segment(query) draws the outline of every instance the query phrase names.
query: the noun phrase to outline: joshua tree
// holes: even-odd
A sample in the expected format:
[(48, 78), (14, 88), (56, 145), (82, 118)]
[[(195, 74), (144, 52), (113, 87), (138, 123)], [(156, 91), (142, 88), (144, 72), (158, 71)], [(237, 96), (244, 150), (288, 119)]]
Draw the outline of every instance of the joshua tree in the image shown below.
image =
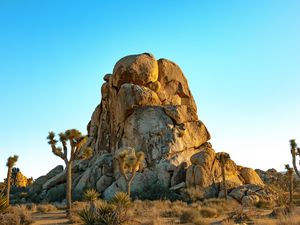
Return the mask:
[(287, 169), (287, 173), (289, 180), (289, 188), (290, 196), (290, 200), (289, 202), (291, 206), (293, 202), (293, 178), (294, 172), (293, 168), (291, 168), (289, 164), (286, 164), (285, 167), (286, 171)]
[(222, 179), (224, 194), (224, 196), (226, 200), (228, 199), (227, 196), (226, 178), (225, 175), (225, 166), (229, 159), (230, 159), (230, 155), (228, 153), (222, 152), (220, 152), (216, 154), (216, 159), (220, 162), (221, 166), (222, 174)]
[(11, 156), (7, 159), (7, 163), (6, 166), (8, 167), (7, 176), (6, 183), (7, 181), (6, 188), (6, 193), (7, 203), (9, 206), (10, 191), (11, 183), (12, 169), (15, 165), (18, 159), (18, 156), (16, 155), (12, 156)]
[[(87, 159), (91, 157), (92, 153), (92, 148), (84, 148), (84, 144), (85, 144), (87, 140), (87, 136), (83, 136), (77, 129), (71, 129), (66, 131), (59, 134), (59, 140), (63, 147), (57, 147), (56, 145), (58, 141), (55, 138), (55, 133), (50, 131), (47, 138), (49, 141), (47, 142), (51, 145), (52, 151), (55, 155), (59, 157), (65, 162), (66, 166), (66, 177), (67, 182), (66, 187), (67, 212), (68, 216), (71, 216), (72, 186), (72, 164), (74, 160), (78, 160)], [(68, 155), (68, 152), (67, 141), (70, 145), (70, 151)]]
[(292, 157), (292, 161), (295, 173), (296, 173), (299, 178), (300, 178), (300, 174), (297, 168), (296, 159), (297, 156), (300, 156), (300, 148), (297, 148), (297, 144), (295, 140), (296, 139), (292, 139), (291, 141), (290, 139), (290, 144)]
[(126, 182), (127, 188), (127, 192), (128, 196), (130, 196), (131, 188), (131, 184), (135, 176), (137, 171), (141, 170), (142, 166), (142, 162), (144, 159), (144, 153), (140, 151), (141, 152), (137, 152), (132, 148), (128, 147), (124, 147), (120, 152), (117, 157), (119, 167), (121, 174), (124, 178)]

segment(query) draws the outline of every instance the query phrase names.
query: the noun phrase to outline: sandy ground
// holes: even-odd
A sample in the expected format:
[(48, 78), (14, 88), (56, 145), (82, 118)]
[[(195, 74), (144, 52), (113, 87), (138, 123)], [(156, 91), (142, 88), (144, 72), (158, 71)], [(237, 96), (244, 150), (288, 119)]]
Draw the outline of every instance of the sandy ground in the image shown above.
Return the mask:
[(68, 223), (68, 219), (66, 217), (66, 212), (62, 210), (63, 211), (58, 211), (46, 213), (34, 213), (33, 216), (33, 220), (36, 221), (32, 224), (35, 225), (48, 225), (65, 224), (70, 224), (72, 223)]

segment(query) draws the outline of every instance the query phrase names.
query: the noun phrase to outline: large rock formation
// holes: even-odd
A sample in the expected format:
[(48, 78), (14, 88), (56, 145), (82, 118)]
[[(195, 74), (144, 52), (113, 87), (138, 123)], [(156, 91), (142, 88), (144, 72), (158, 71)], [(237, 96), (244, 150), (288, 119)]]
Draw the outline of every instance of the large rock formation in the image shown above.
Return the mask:
[[(209, 142), (210, 135), (203, 122), (198, 119), (197, 108), (186, 79), (180, 68), (174, 63), (165, 59), (156, 60), (152, 54), (144, 53), (145, 54), (127, 56), (118, 61), (115, 66), (112, 74), (106, 74), (101, 89), (101, 102), (96, 108), (87, 127), (89, 138), (87, 145), (94, 149), (94, 155), (92, 160), (74, 163), (73, 172), (74, 172), (73, 189), (74, 194), (79, 197), (85, 189), (94, 187), (106, 198), (110, 198), (115, 192), (125, 190), (125, 183), (118, 170), (115, 157), (121, 147), (128, 146), (145, 153), (144, 168), (143, 172), (137, 174), (132, 185), (132, 192), (140, 192), (154, 185), (159, 185), (169, 188), (177, 185), (191, 187), (197, 186), (210, 189), (221, 188), (217, 185), (221, 182), (221, 170), (219, 162), (215, 158), (215, 153)], [(263, 186), (263, 182), (252, 169), (244, 168), (230, 161), (226, 167), (226, 177), (233, 187), (245, 184), (255, 184)], [(56, 186), (65, 183), (65, 172), (63, 171), (43, 182), (41, 189), (44, 195)]]

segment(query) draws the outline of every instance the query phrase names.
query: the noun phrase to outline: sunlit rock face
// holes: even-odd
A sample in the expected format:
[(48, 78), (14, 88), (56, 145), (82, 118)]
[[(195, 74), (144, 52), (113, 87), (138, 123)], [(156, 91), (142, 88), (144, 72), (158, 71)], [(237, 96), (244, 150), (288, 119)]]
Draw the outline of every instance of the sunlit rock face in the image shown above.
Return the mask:
[[(221, 181), (220, 166), (215, 159), (215, 153), (208, 142), (210, 138), (210, 134), (204, 124), (198, 117), (196, 104), (189, 88), (187, 80), (178, 65), (166, 59), (156, 60), (152, 54), (145, 53), (127, 56), (119, 60), (114, 67), (112, 74), (106, 74), (101, 89), (101, 101), (94, 111), (87, 127), (89, 139), (87, 145), (94, 149), (94, 154), (91, 160), (73, 163), (73, 192), (75, 197), (80, 197), (86, 188), (96, 188), (106, 198), (111, 198), (116, 191), (125, 191), (125, 183), (119, 172), (115, 157), (121, 147), (130, 147), (145, 153), (144, 170), (136, 175), (132, 185), (132, 192), (142, 192), (152, 186), (159, 185), (168, 188), (178, 185), (182, 188), (196, 186), (205, 187), (212, 187)], [(232, 160), (226, 169), (226, 175), (236, 186), (251, 182), (258, 184), (263, 184), (258, 176), (253, 179), (249, 177), (256, 173), (252, 171), (242, 171), (242, 167), (237, 167)], [(45, 184), (44, 192), (64, 182), (66, 175), (62, 171)]]

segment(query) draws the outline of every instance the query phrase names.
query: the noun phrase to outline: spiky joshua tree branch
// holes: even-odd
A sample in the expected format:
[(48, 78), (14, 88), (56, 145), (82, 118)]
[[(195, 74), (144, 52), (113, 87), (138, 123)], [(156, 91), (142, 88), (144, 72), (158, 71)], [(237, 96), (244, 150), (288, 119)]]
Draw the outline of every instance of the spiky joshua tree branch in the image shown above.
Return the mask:
[[(66, 189), (67, 211), (69, 216), (71, 216), (71, 206), (72, 198), (71, 200), (72, 192), (72, 162), (75, 160), (81, 160), (91, 158), (93, 151), (90, 147), (83, 147), (87, 141), (88, 137), (81, 134), (82, 133), (75, 129), (71, 129), (64, 132), (58, 134), (61, 143), (61, 147), (57, 147), (58, 142), (55, 138), (55, 133), (51, 131), (47, 138), (48, 142), (51, 147), (53, 154), (61, 158), (65, 162), (66, 166), (67, 182)], [(67, 142), (69, 142), (70, 152), (68, 150)]]

